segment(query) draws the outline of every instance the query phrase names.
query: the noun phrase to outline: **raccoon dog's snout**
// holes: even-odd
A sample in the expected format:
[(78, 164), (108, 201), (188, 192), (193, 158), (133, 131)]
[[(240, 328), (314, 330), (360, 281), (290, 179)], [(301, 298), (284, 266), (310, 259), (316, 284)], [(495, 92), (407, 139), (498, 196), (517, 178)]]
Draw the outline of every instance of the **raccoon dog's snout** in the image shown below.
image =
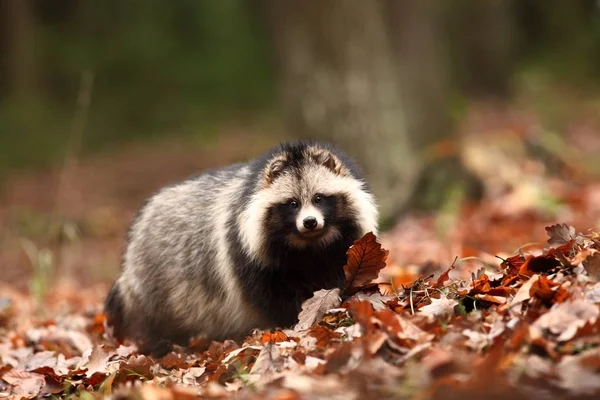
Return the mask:
[(314, 206), (310, 205), (303, 208), (298, 215), (296, 219), (296, 227), (298, 231), (302, 234), (310, 234), (318, 232), (322, 230), (325, 226), (325, 220), (324, 216), (320, 210)]
[(303, 221), (303, 226), (307, 229), (312, 230), (316, 228), (318, 223), (316, 218), (311, 216), (310, 217), (306, 217)]

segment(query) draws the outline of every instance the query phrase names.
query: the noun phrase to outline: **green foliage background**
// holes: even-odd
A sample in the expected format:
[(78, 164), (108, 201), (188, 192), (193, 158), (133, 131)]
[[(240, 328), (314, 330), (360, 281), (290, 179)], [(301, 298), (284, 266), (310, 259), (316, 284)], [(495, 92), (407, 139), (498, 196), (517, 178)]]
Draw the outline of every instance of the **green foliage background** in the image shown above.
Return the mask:
[(96, 76), (82, 150), (101, 150), (141, 136), (145, 139), (168, 134), (210, 135), (210, 129), (204, 129), (216, 121), (230, 118), (234, 115), (259, 112), (269, 107), (272, 100), (273, 85), (264, 28), (257, 10), (244, 0), (211, 1), (207, 0), (180, 0), (175, 3), (160, 0), (104, 1), (83, 0), (59, 2), (36, 2), (35, 57), (39, 81), (34, 97), (18, 99), (0, 91), (0, 168), (47, 164), (63, 154), (71, 129), (82, 72), (91, 71)]
[[(0, 173), (9, 168), (49, 165), (64, 156), (76, 109), (76, 99), (84, 71), (91, 71), (95, 78), (89, 115), (82, 144), (82, 152), (108, 150), (130, 140), (145, 140), (172, 135), (191, 135), (198, 141), (210, 139), (221, 121), (271, 114), (276, 104), (274, 94), (275, 80), (269, 32), (268, 2), (257, 0), (179, 0), (175, 2), (160, 0), (24, 0), (30, 5), (33, 16), (35, 87), (33, 95), (18, 97), (11, 92), (11, 81), (2, 78), (8, 75), (8, 47), (7, 12), (0, 16)], [(450, 107), (460, 116), (466, 104), (479, 96), (498, 95), (510, 98), (516, 91), (526, 92), (524, 98), (558, 124), (552, 128), (560, 129), (560, 118), (572, 113), (561, 91), (552, 86), (558, 82), (580, 90), (595, 104), (600, 80), (600, 10), (595, 0), (567, 1), (559, 0), (506, 0), (510, 4), (508, 17), (495, 14), (493, 9), (476, 0), (457, 0), (444, 3), (441, 28), (446, 65), (453, 91)], [(490, 22), (506, 18), (498, 36), (480, 34)], [(484, 41), (494, 36), (495, 45)]]

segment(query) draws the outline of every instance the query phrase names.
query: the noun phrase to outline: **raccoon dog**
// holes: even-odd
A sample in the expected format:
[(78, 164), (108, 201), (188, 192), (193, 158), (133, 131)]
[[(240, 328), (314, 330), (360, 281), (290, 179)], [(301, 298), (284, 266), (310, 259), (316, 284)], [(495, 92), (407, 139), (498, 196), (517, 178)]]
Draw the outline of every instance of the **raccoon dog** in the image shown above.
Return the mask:
[(331, 146), (314, 142), (286, 143), (251, 162), (213, 170), (161, 190), (147, 201), (131, 226), (121, 274), (111, 289), (106, 301), (108, 324), (113, 327), (113, 335), (120, 340), (127, 337), (135, 341), (142, 352), (158, 353), (169, 343), (187, 344), (190, 337), (200, 336), (215, 340), (241, 339), (254, 328), (287, 327), (295, 324), (302, 303), (317, 290), (342, 286), (344, 279), (343, 267), (348, 247), (367, 232), (377, 233), (378, 212), (373, 198), (355, 163), (343, 153)]

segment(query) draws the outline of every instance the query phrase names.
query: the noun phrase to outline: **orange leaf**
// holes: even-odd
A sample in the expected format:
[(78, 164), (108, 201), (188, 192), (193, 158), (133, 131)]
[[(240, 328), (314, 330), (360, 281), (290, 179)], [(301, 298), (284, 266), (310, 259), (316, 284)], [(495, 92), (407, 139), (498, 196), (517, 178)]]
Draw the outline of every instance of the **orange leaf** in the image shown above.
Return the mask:
[(445, 272), (441, 274), (437, 281), (437, 282), (434, 287), (439, 289), (444, 287), (444, 283), (448, 280), (450, 279), (449, 274), (454, 268), (455, 270), (455, 266), (453, 263)]
[(488, 277), (486, 274), (482, 274), (481, 277), (473, 282), (473, 287), (470, 292), (472, 294), (488, 293), (491, 289), (491, 285)]
[(525, 263), (526, 259), (521, 255), (517, 255), (508, 258), (501, 263), (503, 267), (508, 269), (509, 274), (512, 274), (518, 272), (519, 268)]
[(568, 297), (568, 293), (564, 287), (541, 274), (538, 281), (534, 282), (530, 290), (530, 296), (535, 297), (541, 300), (545, 305), (550, 306), (555, 303), (560, 303), (565, 301)]
[(263, 344), (269, 343), (273, 343), (287, 341), (288, 337), (283, 331), (279, 330), (275, 330), (273, 331), (264, 333), (259, 341)]
[(372, 320), (374, 316), (374, 310), (373, 306), (370, 302), (366, 301), (350, 301), (350, 307), (351, 313), (354, 319), (365, 329), (369, 329), (372, 325)]
[(354, 243), (347, 252), (348, 258), (347, 264), (343, 267), (346, 279), (345, 289), (356, 289), (368, 283), (377, 277), (381, 269), (385, 267), (388, 251), (381, 248), (381, 244), (378, 243), (374, 234), (370, 232)]

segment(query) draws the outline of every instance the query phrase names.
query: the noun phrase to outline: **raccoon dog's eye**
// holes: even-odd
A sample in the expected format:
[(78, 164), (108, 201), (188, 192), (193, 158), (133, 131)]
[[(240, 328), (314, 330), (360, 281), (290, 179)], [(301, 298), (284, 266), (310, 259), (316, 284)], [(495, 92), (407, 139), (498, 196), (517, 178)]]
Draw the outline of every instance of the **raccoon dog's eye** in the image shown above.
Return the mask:
[(299, 205), (298, 201), (295, 200), (291, 200), (289, 203), (289, 205), (293, 208), (298, 208), (299, 206)]
[(323, 200), (323, 196), (319, 194), (317, 194), (314, 198), (314, 200), (313, 198), (314, 203), (319, 203)]

